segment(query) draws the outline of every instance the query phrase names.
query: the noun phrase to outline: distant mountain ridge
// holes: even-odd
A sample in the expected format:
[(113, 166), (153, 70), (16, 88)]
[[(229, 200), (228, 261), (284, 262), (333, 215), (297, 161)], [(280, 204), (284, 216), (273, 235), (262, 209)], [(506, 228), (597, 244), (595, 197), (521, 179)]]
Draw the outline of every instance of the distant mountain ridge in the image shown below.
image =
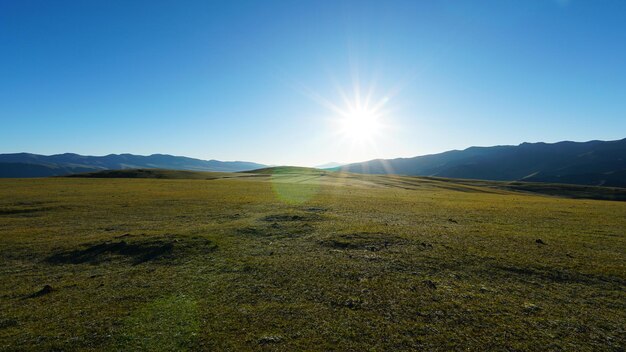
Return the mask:
[(246, 171), (266, 167), (266, 165), (251, 162), (235, 161), (204, 160), (163, 154), (154, 154), (147, 156), (128, 154), (112, 154), (104, 156), (86, 156), (70, 153), (52, 155), (48, 156), (28, 153), (16, 153), (12, 154), (0, 154), (0, 177), (36, 177), (59, 176), (77, 173), (111, 170), (148, 168), (196, 171), (212, 171), (231, 172)]
[(618, 141), (561, 142), (555, 143), (524, 143), (514, 146), (472, 147), (462, 150), (454, 150), (441, 153), (410, 158), (380, 159), (346, 165), (338, 169), (350, 172), (372, 174), (396, 174), (504, 181), (514, 181), (545, 182), (620, 187), (626, 187), (626, 138)]

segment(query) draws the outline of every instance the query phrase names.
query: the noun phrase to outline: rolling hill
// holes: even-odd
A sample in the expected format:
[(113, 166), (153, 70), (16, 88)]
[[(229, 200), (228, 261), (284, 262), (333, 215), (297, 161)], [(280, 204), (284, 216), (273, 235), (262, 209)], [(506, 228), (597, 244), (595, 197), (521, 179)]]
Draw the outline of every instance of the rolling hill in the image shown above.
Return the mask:
[(299, 167), (286, 167), (272, 167), (235, 173), (154, 169), (140, 169), (106, 170), (95, 172), (71, 174), (63, 177), (76, 178), (142, 179), (208, 180), (231, 179), (263, 179), (283, 183), (322, 184), (336, 186), (350, 185), (356, 187), (368, 187), (413, 190), (417, 191), (426, 187), (468, 192), (499, 193), (504, 190), (507, 194), (516, 193), (538, 194), (566, 198), (626, 201), (626, 189), (609, 187), (545, 183), (473, 180), (432, 177), (358, 174), (328, 171), (313, 168)]
[(560, 142), (551, 144), (545, 143), (524, 143), (514, 146), (472, 147), (462, 150), (455, 150), (437, 154), (409, 158), (387, 159), (380, 159), (346, 165), (340, 170), (358, 173), (381, 174), (395, 174), (485, 180), (543, 182), (619, 187), (626, 187), (626, 139), (616, 141)]
[(0, 177), (36, 177), (59, 176), (77, 173), (94, 172), (104, 170), (114, 170), (148, 168), (178, 170), (201, 171), (236, 172), (262, 168), (266, 165), (249, 162), (235, 161), (229, 162), (214, 160), (203, 160), (185, 157), (160, 154), (145, 156), (129, 154), (112, 154), (104, 156), (86, 156), (69, 153), (48, 156), (26, 153), (17, 153), (13, 154), (0, 154)]

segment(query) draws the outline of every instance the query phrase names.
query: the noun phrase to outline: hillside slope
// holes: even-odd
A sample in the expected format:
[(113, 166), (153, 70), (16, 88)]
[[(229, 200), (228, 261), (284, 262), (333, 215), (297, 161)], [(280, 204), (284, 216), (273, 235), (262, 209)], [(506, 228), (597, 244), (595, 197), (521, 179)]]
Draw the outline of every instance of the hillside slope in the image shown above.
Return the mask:
[(105, 170), (114, 170), (148, 168), (177, 170), (233, 172), (243, 171), (261, 168), (266, 165), (249, 162), (236, 161), (228, 162), (213, 160), (205, 160), (161, 154), (146, 156), (127, 154), (112, 154), (104, 156), (86, 156), (70, 153), (47, 156), (27, 153), (17, 153), (15, 154), (0, 154), (0, 177), (34, 177), (57, 176), (83, 172), (91, 172)]
[(507, 181), (522, 180), (532, 182), (551, 182), (619, 187), (626, 187), (626, 139), (616, 141), (562, 142), (552, 144), (544, 143), (525, 143), (515, 146), (471, 147), (461, 151), (455, 150), (442, 153), (411, 158), (387, 159), (380, 159), (347, 165), (340, 170), (359, 173), (382, 174), (390, 173), (396, 174)]
[(155, 169), (141, 169), (107, 170), (95, 172), (73, 174), (64, 176), (74, 178), (145, 179), (207, 180), (230, 179), (266, 180), (275, 184), (282, 183), (294, 183), (316, 185), (385, 188), (409, 190), (438, 189), (454, 190), (464, 192), (495, 193), (503, 193), (510, 194), (519, 192), (540, 194), (559, 197), (604, 200), (626, 201), (626, 189), (595, 186), (524, 182), (491, 181), (412, 176), (374, 175), (335, 172), (303, 167), (271, 167), (263, 169), (234, 173), (190, 171)]

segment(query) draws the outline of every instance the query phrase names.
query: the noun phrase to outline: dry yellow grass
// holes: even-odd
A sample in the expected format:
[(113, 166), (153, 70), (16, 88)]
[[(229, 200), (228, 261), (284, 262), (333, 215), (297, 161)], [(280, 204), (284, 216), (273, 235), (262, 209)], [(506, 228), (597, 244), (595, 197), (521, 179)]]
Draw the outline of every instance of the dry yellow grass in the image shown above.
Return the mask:
[[(524, 194), (477, 185), (412, 178), (300, 172), (259, 175), (224, 175), (208, 180), (58, 178), (0, 181), (0, 350), (420, 350), (555, 350), (620, 351), (626, 348), (624, 325), (626, 318), (626, 202), (578, 200)], [(49, 284), (52, 292), (36, 293)]]

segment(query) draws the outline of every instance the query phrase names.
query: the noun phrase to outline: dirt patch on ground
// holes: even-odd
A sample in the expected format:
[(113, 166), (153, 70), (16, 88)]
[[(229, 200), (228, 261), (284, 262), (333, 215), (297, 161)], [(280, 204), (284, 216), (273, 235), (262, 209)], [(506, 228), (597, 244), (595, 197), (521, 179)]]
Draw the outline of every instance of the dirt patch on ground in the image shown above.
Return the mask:
[(327, 211), (328, 211), (328, 209), (323, 207), (306, 207), (302, 209), (303, 211), (317, 213), (323, 213)]
[(308, 213), (306, 214), (274, 214), (263, 217), (261, 220), (267, 222), (301, 222), (314, 221), (318, 221), (322, 219), (320, 215), (313, 213)]
[(17, 320), (8, 318), (0, 318), (0, 330), (3, 329), (14, 327), (18, 326), (19, 325)]
[(52, 292), (53, 290), (52, 286), (48, 285), (45, 285), (43, 288), (32, 294), (26, 297), (29, 298), (35, 298), (43, 296), (48, 294)]
[(265, 236), (266, 234), (264, 230), (263, 232), (263, 229), (255, 227), (249, 226), (247, 227), (237, 229), (237, 233), (241, 235), (260, 236)]
[(14, 215), (21, 216), (33, 216), (38, 215), (38, 213), (44, 212), (63, 207), (44, 206), (34, 207), (29, 207), (19, 206), (17, 207), (0, 207), (0, 216), (5, 215), (10, 216)]
[(260, 237), (290, 238), (303, 236), (312, 233), (315, 229), (313, 225), (314, 223), (323, 219), (321, 215), (314, 213), (301, 213), (297, 214), (291, 213), (281, 213), (269, 215), (259, 218), (255, 225), (237, 229), (236, 232), (241, 235)]
[(343, 250), (359, 250), (378, 251), (406, 243), (406, 240), (403, 239), (396, 236), (382, 233), (354, 233), (352, 234), (340, 234), (318, 241), (320, 245), (334, 249)]
[(46, 258), (46, 262), (53, 264), (82, 264), (84, 263), (95, 264), (116, 260), (127, 261), (135, 265), (155, 260), (168, 259), (172, 260), (199, 254), (207, 253), (216, 250), (217, 246), (210, 241), (206, 239), (198, 237), (191, 238), (180, 236), (168, 235), (155, 238), (151, 237), (135, 238), (131, 241), (130, 236), (125, 236), (123, 240), (115, 239), (117, 240), (92, 244), (76, 249), (56, 253)]
[(314, 231), (314, 227), (308, 223), (304, 222), (275, 222), (262, 226), (250, 226), (238, 229), (237, 233), (241, 235), (260, 237), (291, 238), (303, 236), (311, 233)]

